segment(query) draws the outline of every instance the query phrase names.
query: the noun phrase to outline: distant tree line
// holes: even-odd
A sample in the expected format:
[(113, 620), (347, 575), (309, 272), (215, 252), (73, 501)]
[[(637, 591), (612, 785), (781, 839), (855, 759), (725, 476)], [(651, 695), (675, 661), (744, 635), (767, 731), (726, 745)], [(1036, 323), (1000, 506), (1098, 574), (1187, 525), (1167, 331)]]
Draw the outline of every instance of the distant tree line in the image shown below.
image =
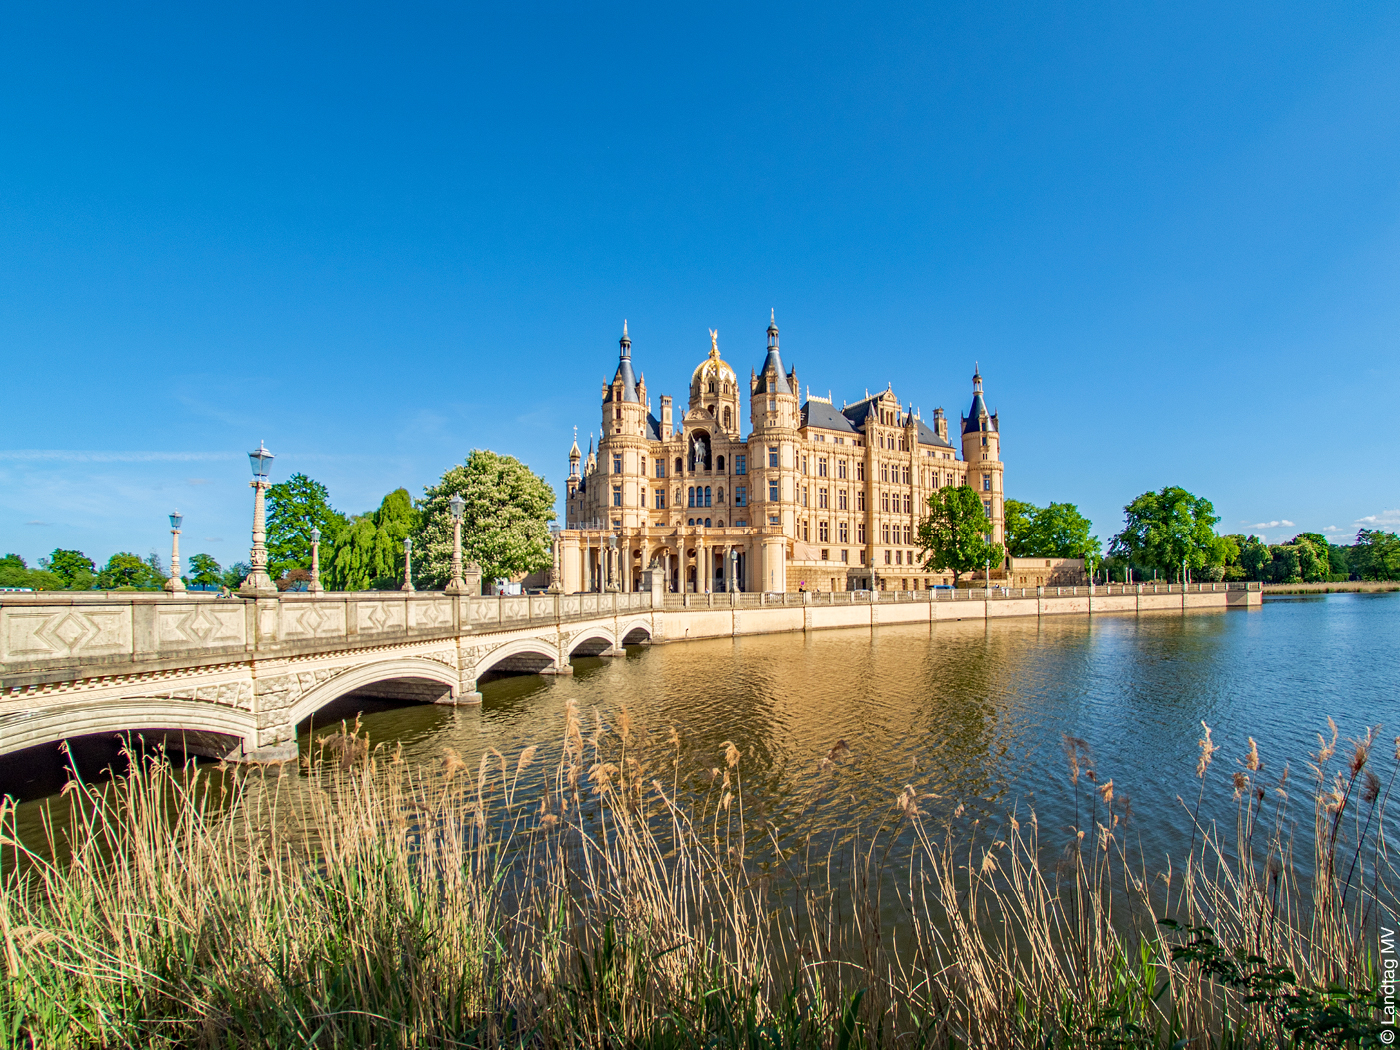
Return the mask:
[(1216, 533), (1219, 520), (1210, 501), (1175, 485), (1144, 493), (1124, 507), (1125, 527), (1111, 539), (1106, 557), (1101, 555), (1101, 541), (1091, 534), (1092, 524), (1073, 503), (1051, 503), (1044, 507), (1009, 498), (1005, 503), (1004, 546), (993, 542), (982, 496), (969, 486), (944, 488), (930, 495), (918, 535), (924, 567), (931, 571), (952, 571), (955, 581), (964, 573), (1001, 564), (1004, 557), (1084, 558), (1088, 572), (1114, 582), (1151, 580), (1208, 582), (1229, 581), (1288, 582), (1362, 580), (1400, 580), (1400, 535), (1378, 530), (1360, 530), (1351, 546), (1336, 545), (1318, 533), (1301, 533), (1287, 543), (1270, 545), (1254, 535)]
[[(455, 494), (463, 498), (462, 542), (464, 564), (476, 562), (484, 580), (510, 579), (551, 566), (549, 523), (555, 519), (553, 488), (516, 458), (474, 449), (463, 464), (452, 467), (416, 501), (404, 487), (388, 493), (375, 511), (349, 515), (332, 507), (326, 486), (300, 473), (269, 487), (266, 496), (268, 571), (280, 589), (305, 589), (310, 580), (312, 529), (320, 529), (320, 571), (322, 585), (329, 590), (397, 589), (402, 585), (405, 561), (403, 540), (412, 539), (414, 586), (430, 589), (442, 587), (450, 580), (453, 526), (448, 503)], [(161, 590), (170, 575), (158, 554), (143, 559), (125, 551), (113, 555), (101, 570), (83, 552), (58, 549), (32, 569), (17, 553), (0, 557), (0, 586), (50, 590)], [(236, 590), (251, 570), (243, 560), (224, 568), (209, 554), (197, 553), (189, 557), (183, 579), (188, 589)]]

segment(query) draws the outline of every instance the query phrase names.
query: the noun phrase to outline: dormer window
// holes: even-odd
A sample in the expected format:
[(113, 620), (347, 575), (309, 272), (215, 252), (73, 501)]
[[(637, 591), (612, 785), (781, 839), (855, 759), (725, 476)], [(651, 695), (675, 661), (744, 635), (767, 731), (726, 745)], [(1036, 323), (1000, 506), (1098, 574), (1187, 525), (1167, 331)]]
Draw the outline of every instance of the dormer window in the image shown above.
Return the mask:
[(770, 378), (767, 382), (767, 389), (769, 393), (776, 393), (776, 384), (775, 380)]

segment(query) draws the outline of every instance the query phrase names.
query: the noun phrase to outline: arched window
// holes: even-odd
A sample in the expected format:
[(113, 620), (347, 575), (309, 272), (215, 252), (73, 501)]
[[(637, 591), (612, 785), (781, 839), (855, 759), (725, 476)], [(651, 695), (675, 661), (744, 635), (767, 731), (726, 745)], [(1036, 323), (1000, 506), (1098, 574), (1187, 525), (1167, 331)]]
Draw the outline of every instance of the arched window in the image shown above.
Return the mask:
[(717, 468), (720, 472), (725, 470), (725, 457), (721, 455), (717, 457)]
[(711, 527), (711, 518), (705, 518), (704, 521), (705, 527)]
[(704, 487), (704, 506), (708, 507), (711, 506), (711, 490), (709, 486)]
[(687, 520), (689, 526), (694, 526), (695, 522), (695, 518), (691, 518)]
[(680, 456), (675, 459), (675, 473), (680, 474), (683, 470), (683, 460)]
[(688, 490), (688, 507), (695, 507), (695, 488), (691, 486)]
[(709, 386), (708, 388), (710, 393), (716, 393), (716, 382), (712, 378), (709, 382)]
[(730, 429), (732, 427), (731, 416), (731, 411), (729, 407), (726, 407), (723, 415), (723, 424), (726, 429)]

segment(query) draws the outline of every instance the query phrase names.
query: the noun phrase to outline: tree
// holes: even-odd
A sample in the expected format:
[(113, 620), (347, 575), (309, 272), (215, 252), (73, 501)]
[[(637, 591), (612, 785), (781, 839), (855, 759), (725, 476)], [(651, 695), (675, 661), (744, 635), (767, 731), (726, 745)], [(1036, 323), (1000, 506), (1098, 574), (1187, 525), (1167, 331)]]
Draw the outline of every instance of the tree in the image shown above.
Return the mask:
[(1268, 579), (1268, 571), (1273, 556), (1270, 548), (1256, 537), (1251, 534), (1240, 548), (1239, 563), (1244, 573), (1244, 579), (1262, 581)]
[(1326, 581), (1331, 573), (1331, 562), (1328, 542), (1322, 535), (1314, 533), (1300, 534), (1289, 541), (1289, 545), (1297, 548), (1301, 580), (1308, 582)]
[(0, 558), (0, 587), (13, 587), (20, 588), (29, 587), (29, 569), (23, 557), (14, 553), (9, 553)]
[(119, 552), (113, 555), (97, 576), (97, 588), (104, 590), (132, 589), (137, 590), (158, 590), (163, 588), (166, 576), (148, 559), (144, 560), (129, 552)]
[(327, 487), (299, 472), (291, 476), (288, 480), (269, 487), (266, 494), (268, 570), (270, 576), (275, 580), (291, 569), (311, 567), (311, 529), (321, 529), (321, 541), (327, 549), (333, 548), (340, 534), (348, 524), (347, 516), (330, 507)]
[(982, 567), (989, 562), (994, 568), (1002, 563), (1002, 548), (988, 539), (991, 528), (980, 495), (969, 486), (943, 488), (930, 495), (926, 501), (930, 512), (920, 523), (918, 530), (918, 544), (925, 569), (934, 572), (948, 570), (953, 571), (955, 586), (962, 574)]
[(1365, 580), (1400, 580), (1400, 537), (1396, 533), (1363, 529), (1358, 532), (1351, 554), (1352, 570)]
[(1223, 564), (1228, 551), (1224, 538), (1215, 534), (1214, 526), (1219, 520), (1210, 501), (1175, 486), (1166, 486), (1159, 492), (1142, 494), (1125, 507), (1126, 524), (1123, 530), (1113, 538), (1111, 552), (1129, 557), (1134, 565), (1156, 568), (1169, 578), (1178, 578), (1184, 562), (1188, 570)]
[(89, 590), (95, 585), (97, 572), (96, 564), (83, 553), (75, 550), (55, 549), (47, 560), (41, 558), (41, 564), (61, 580), (64, 588), (72, 590)]
[(195, 587), (208, 588), (219, 588), (223, 583), (223, 571), (218, 562), (211, 556), (203, 553), (193, 555), (189, 560), (187, 582)]
[(549, 568), (552, 562), (552, 545), (548, 524), (555, 519), (555, 492), (547, 482), (514, 457), (479, 449), (471, 451), (463, 465), (449, 469), (435, 486), (427, 487), (420, 507), (424, 516), (415, 543), (415, 573), (427, 586), (442, 587), (450, 580), (453, 528), (448, 504), (453, 494), (460, 494), (465, 502), (462, 525), (463, 561), (477, 563), (485, 580), (510, 579), (520, 575)]
[(1029, 557), (1035, 554), (1029, 543), (1035, 516), (1041, 509), (1035, 505), (1021, 500), (1007, 499), (1004, 505), (1004, 533), (1008, 555), (1014, 557)]
[(1101, 545), (1097, 537), (1091, 536), (1092, 522), (1081, 514), (1073, 503), (1052, 503), (1043, 509), (1024, 503), (1032, 512), (1019, 544), (1024, 554), (1017, 553), (1012, 556), (1090, 559), (1099, 552)]
[(227, 588), (232, 592), (236, 592), (251, 571), (250, 563), (240, 561), (233, 564), (223, 571), (220, 582), (222, 586)]
[(1271, 559), (1265, 570), (1268, 581), (1276, 583), (1294, 583), (1302, 581), (1300, 566), (1299, 547), (1281, 544), (1270, 547)]
[(419, 515), (407, 490), (399, 488), (385, 497), (377, 511), (352, 519), (339, 535), (329, 558), (323, 560), (326, 588), (332, 590), (394, 589), (401, 585), (404, 565), (403, 540), (412, 535), (418, 525)]

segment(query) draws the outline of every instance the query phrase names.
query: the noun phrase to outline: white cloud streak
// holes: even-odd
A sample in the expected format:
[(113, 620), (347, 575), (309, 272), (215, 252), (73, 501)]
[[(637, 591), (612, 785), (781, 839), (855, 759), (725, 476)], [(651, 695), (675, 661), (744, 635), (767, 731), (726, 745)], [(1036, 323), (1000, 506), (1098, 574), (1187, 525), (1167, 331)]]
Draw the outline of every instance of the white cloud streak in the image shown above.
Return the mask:
[(232, 460), (240, 458), (245, 454), (229, 452), (176, 452), (128, 451), (61, 450), (0, 450), (0, 458), (21, 462), (80, 462), (84, 463), (125, 462), (208, 461)]

